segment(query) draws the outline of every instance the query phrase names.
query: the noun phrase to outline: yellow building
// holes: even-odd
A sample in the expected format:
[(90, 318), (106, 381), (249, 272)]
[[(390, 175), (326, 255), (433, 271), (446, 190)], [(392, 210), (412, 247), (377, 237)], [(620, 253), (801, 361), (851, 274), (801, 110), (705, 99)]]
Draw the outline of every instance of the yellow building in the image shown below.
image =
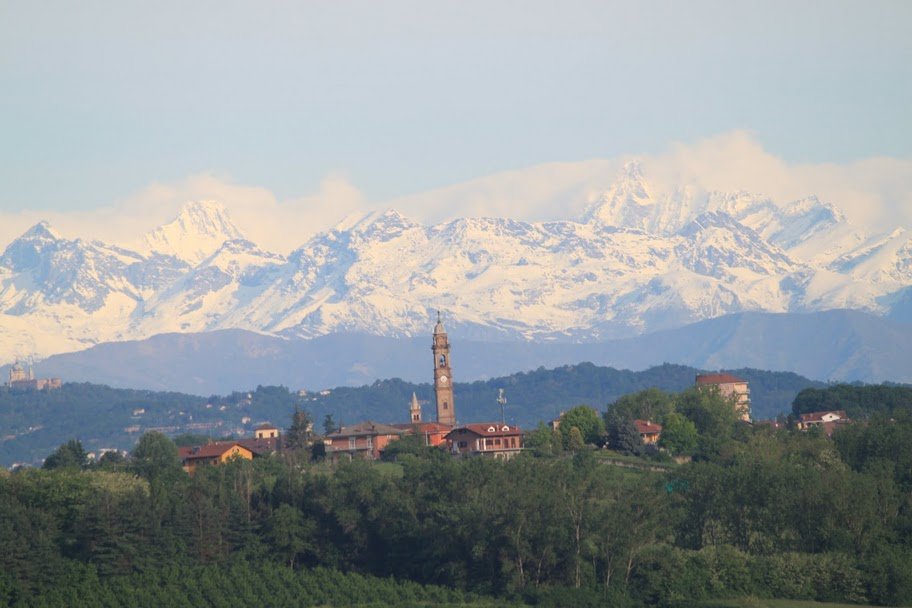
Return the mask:
[(189, 474), (193, 474), (199, 465), (219, 465), (233, 458), (253, 459), (253, 452), (236, 441), (212, 442), (203, 446), (179, 448), (179, 452), (184, 470)]

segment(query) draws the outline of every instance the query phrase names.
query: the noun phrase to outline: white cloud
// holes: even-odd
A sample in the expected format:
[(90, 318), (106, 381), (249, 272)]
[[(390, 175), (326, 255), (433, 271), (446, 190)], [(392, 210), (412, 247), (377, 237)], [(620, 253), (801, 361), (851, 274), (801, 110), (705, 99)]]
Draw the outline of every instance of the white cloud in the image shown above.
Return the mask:
[[(459, 216), (510, 217), (527, 221), (578, 218), (588, 203), (611, 185), (626, 158), (551, 163), (497, 174), (385, 202), (371, 201), (341, 175), (326, 176), (316, 193), (289, 200), (280, 200), (268, 188), (237, 184), (225, 178), (207, 174), (192, 176), (172, 184), (154, 183), (129, 198), (106, 207), (76, 212), (46, 212), (28, 211), (0, 216), (0, 243), (7, 243), (35, 223), (45, 218), (67, 238), (96, 238), (107, 242), (130, 244), (137, 242), (144, 233), (173, 218), (182, 204), (190, 200), (214, 199), (223, 203), (240, 229), (261, 246), (285, 253), (304, 243), (312, 234), (329, 228), (348, 215), (391, 206), (420, 221), (431, 223)], [(708, 190), (742, 190), (768, 195), (781, 204), (814, 194), (842, 209), (857, 226), (878, 231), (901, 225), (912, 226), (912, 159), (873, 158), (845, 164), (791, 164), (765, 150), (748, 132), (736, 131), (689, 143), (674, 143), (665, 154), (639, 157), (647, 177), (659, 190), (684, 183)]]
[(912, 225), (912, 159), (874, 158), (844, 164), (824, 163), (790, 164), (768, 152), (748, 132), (736, 131), (698, 141), (693, 144), (673, 144), (668, 154), (643, 159), (648, 178), (656, 177), (664, 183), (683, 182), (695, 183), (706, 189), (726, 191), (743, 190), (767, 195), (780, 204), (813, 195), (842, 209), (853, 223), (878, 230), (901, 224)]
[(66, 238), (95, 239), (131, 247), (138, 244), (145, 233), (174, 218), (183, 204), (193, 200), (217, 200), (226, 207), (234, 222), (251, 240), (271, 250), (286, 253), (305, 242), (309, 236), (332, 225), (342, 216), (366, 206), (359, 191), (342, 177), (330, 176), (324, 179), (317, 194), (280, 202), (268, 188), (235, 184), (230, 180), (207, 174), (189, 177), (173, 184), (154, 183), (132, 196), (111, 206), (76, 212), (31, 211), (1, 216), (0, 242), (8, 243), (37, 222), (46, 219)]

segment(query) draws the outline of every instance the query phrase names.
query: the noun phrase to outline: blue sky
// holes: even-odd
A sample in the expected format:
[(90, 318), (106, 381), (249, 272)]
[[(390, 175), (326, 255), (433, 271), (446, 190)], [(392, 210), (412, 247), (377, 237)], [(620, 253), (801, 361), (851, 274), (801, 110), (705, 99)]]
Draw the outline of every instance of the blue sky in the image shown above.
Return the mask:
[(367, 201), (387, 200), (541, 163), (663, 153), (674, 142), (692, 143), (724, 133), (745, 131), (763, 149), (790, 163), (850, 163), (874, 157), (912, 159), (912, 1), (730, 2), (431, 2), (423, 1), (247, 2), (0, 2), (0, 213), (87, 210), (126, 200), (154, 184), (174, 184), (201, 175), (270, 190), (279, 201), (317, 192), (330, 176), (342, 176)]

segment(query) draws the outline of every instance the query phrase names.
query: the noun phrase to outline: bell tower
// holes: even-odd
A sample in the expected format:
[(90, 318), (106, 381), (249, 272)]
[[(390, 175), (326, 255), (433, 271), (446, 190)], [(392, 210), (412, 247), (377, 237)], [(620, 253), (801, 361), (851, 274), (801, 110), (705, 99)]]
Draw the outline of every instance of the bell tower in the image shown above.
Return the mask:
[(410, 404), (410, 423), (415, 424), (421, 423), (421, 408), (416, 395), (413, 391), (413, 393)]
[(434, 361), (434, 389), (437, 412), (437, 422), (449, 425), (455, 425), (456, 420), (453, 396), (452, 379), (450, 364), (450, 349), (447, 335), (442, 322), (439, 310), (437, 316), (437, 322), (434, 328), (432, 348)]

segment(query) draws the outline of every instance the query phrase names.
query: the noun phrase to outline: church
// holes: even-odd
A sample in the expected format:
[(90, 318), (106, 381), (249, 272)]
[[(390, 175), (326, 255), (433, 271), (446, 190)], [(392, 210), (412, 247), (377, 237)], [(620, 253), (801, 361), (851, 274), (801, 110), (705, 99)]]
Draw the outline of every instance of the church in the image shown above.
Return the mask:
[[(339, 456), (377, 458), (383, 446), (396, 439), (395, 435), (418, 435), (424, 438), (424, 445), (448, 450), (451, 454), (463, 456), (484, 455), (497, 458), (509, 458), (520, 452), (523, 446), (523, 436), (520, 428), (503, 422), (459, 424), (456, 413), (452, 371), (451, 348), (440, 311), (433, 329), (431, 349), (433, 358), (433, 390), (436, 409), (436, 421), (424, 421), (421, 406), (414, 392), (409, 405), (409, 423), (382, 425), (369, 421), (350, 427), (345, 427), (328, 436), (327, 453), (336, 461)], [(364, 429), (378, 429), (384, 432), (384, 436), (371, 437)]]

